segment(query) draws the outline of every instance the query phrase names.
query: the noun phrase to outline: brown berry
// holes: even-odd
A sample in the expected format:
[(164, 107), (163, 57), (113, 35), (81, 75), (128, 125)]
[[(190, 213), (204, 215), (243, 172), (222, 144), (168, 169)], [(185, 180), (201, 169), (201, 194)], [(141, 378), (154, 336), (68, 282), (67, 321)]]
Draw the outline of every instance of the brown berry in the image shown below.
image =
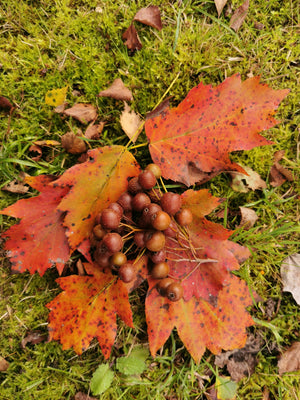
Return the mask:
[(166, 253), (165, 249), (162, 249), (162, 250), (155, 252), (150, 253), (150, 258), (153, 262), (154, 264), (162, 262), (166, 260)]
[(162, 173), (161, 174), (161, 169), (157, 164), (151, 163), (152, 164), (148, 164), (146, 168), (145, 169), (145, 170), (150, 171), (152, 172), (156, 179), (159, 179), (160, 178)]
[(172, 282), (166, 289), (166, 297), (170, 300), (174, 302), (175, 302), (181, 299), (183, 295), (183, 289), (182, 285), (178, 282)]
[(186, 208), (183, 208), (183, 209), (179, 211), (175, 214), (175, 218), (177, 222), (180, 226), (186, 226), (192, 223), (193, 217), (193, 215), (190, 209)]
[(167, 262), (161, 262), (154, 265), (151, 271), (151, 277), (155, 279), (162, 279), (167, 277), (170, 271), (169, 266)]
[(148, 190), (155, 186), (156, 182), (156, 178), (152, 171), (146, 170), (142, 172), (141, 172), (138, 177), (138, 181), (141, 186), (144, 190)]
[(178, 234), (178, 228), (176, 223), (174, 222), (176, 221), (171, 220), (171, 222), (168, 228), (163, 231), (164, 235), (168, 237), (175, 238)]
[(138, 231), (134, 233), (134, 241), (137, 247), (141, 248), (145, 247), (146, 242), (145, 241), (145, 232), (143, 231)]
[(113, 210), (118, 214), (119, 214), (119, 215), (121, 219), (123, 215), (123, 211), (124, 211), (122, 207), (119, 203), (115, 202), (111, 203), (108, 207), (108, 209), (112, 209)]
[(159, 251), (163, 249), (165, 245), (165, 236), (162, 232), (158, 231), (153, 231), (155, 232), (152, 232), (147, 235), (148, 237), (146, 240), (146, 248), (151, 251), (154, 252), (155, 252)]
[(116, 266), (114, 267), (119, 267), (127, 262), (127, 257), (124, 253), (120, 252), (115, 252), (110, 258), (111, 265)]
[(138, 181), (138, 177), (134, 177), (130, 179), (128, 183), (128, 191), (133, 194), (144, 191), (143, 190), (143, 189), (139, 183)]
[(132, 197), (128, 192), (124, 192), (119, 198), (117, 202), (117, 203), (121, 205), (124, 211), (128, 211), (132, 209)]
[(181, 197), (178, 193), (168, 192), (163, 194), (160, 200), (160, 204), (163, 210), (169, 214), (170, 215), (175, 215), (180, 209), (182, 202)]
[(121, 250), (123, 246), (123, 243), (122, 238), (118, 233), (112, 232), (111, 233), (107, 233), (103, 238), (102, 243), (105, 245), (109, 252), (114, 253), (115, 253)]
[(118, 228), (118, 227), (120, 223), (120, 217), (113, 209), (109, 209), (107, 208), (102, 211), (100, 220), (101, 224), (104, 229), (108, 229), (112, 230)]
[(143, 224), (143, 226), (146, 226), (151, 224), (152, 216), (153, 215), (159, 211), (161, 210), (161, 208), (158, 204), (154, 203), (150, 203), (150, 205), (146, 206), (143, 210), (141, 221)]
[(98, 224), (93, 227), (93, 233), (95, 237), (97, 240), (101, 240), (105, 235), (108, 232), (104, 230), (101, 224)]
[(132, 263), (126, 263), (122, 265), (121, 265), (118, 272), (119, 277), (123, 282), (128, 283), (132, 281), (135, 278), (136, 274), (136, 270)]
[(150, 205), (151, 201), (148, 195), (142, 192), (140, 192), (135, 195), (132, 200), (132, 206), (134, 210), (139, 212), (143, 210), (146, 207)]
[(159, 211), (151, 216), (151, 223), (154, 229), (160, 230), (160, 231), (164, 230), (168, 228), (171, 222), (171, 220), (170, 215), (163, 211)]
[(161, 296), (165, 296), (166, 294), (166, 290), (169, 285), (175, 282), (174, 281), (172, 278), (164, 278), (157, 283), (156, 288), (159, 293)]

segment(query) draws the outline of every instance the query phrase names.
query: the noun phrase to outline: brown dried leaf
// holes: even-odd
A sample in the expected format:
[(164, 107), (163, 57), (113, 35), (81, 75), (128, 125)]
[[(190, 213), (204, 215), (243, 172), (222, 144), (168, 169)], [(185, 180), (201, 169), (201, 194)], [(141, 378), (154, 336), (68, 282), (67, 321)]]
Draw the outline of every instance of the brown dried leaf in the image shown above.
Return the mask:
[(239, 30), (245, 19), (246, 18), (249, 6), (249, 0), (245, 0), (245, 1), (234, 13), (230, 20), (230, 28), (231, 28), (236, 32)]
[(0, 96), (0, 110), (2, 110), (6, 112), (7, 112), (11, 111), (14, 107), (10, 101), (5, 97), (4, 96)]
[(38, 155), (32, 156), (31, 155), (31, 159), (34, 161), (39, 161), (41, 159), (42, 155), (42, 151), (41, 147), (34, 144), (29, 147), (29, 152), (35, 153)]
[(146, 121), (149, 118), (154, 118), (161, 114), (163, 111), (169, 108), (169, 104), (170, 96), (163, 101), (153, 110), (147, 113), (146, 117)]
[(250, 377), (254, 373), (257, 362), (256, 355), (260, 350), (262, 346), (262, 342), (261, 338), (250, 335), (247, 339), (246, 345), (241, 349), (237, 349), (232, 351), (228, 351), (220, 354), (216, 356), (215, 361), (215, 365), (221, 368), (226, 366), (229, 373), (232, 379), (237, 382), (246, 376)]
[(156, 6), (148, 6), (150, 7), (140, 9), (136, 14), (133, 19), (134, 21), (138, 21), (144, 24), (160, 30), (162, 29), (162, 24), (161, 20), (160, 11), (158, 7)]
[(77, 392), (75, 396), (74, 400), (99, 400), (99, 398), (92, 397), (82, 392)]
[(86, 144), (83, 139), (82, 139), (76, 135), (72, 132), (67, 132), (66, 134), (61, 137), (61, 140), (62, 146), (68, 153), (75, 154), (79, 154), (84, 153), (87, 149)]
[(139, 37), (137, 32), (133, 24), (131, 24), (124, 33), (123, 32), (122, 39), (126, 42), (124, 43), (128, 49), (132, 51), (141, 50), (142, 46), (142, 44)]
[(255, 211), (251, 209), (244, 207), (238, 207), (240, 208), (241, 216), (241, 221), (238, 227), (238, 228), (242, 228), (243, 226), (243, 229), (248, 230), (252, 227), (253, 227), (256, 222), (258, 219), (258, 217)]
[(119, 78), (114, 81), (110, 87), (105, 90), (100, 92), (98, 95), (99, 96), (105, 97), (109, 97), (113, 98), (117, 100), (132, 101), (133, 99), (132, 92), (124, 85), (123, 81)]
[(0, 358), (0, 372), (6, 371), (8, 369), (9, 365), (9, 364), (1, 355)]
[(96, 119), (97, 117), (97, 111), (95, 107), (93, 105), (89, 104), (77, 103), (79, 104), (76, 104), (72, 107), (64, 111), (64, 115), (70, 116), (76, 119), (81, 122), (81, 123), (86, 124)]
[(280, 375), (284, 374), (286, 372), (292, 372), (300, 370), (300, 342), (294, 342), (290, 348), (289, 348), (283, 353), (278, 362), (279, 374)]
[(60, 142), (59, 142), (55, 140), (37, 140), (39, 141), (35, 141), (34, 144), (38, 146), (55, 146), (60, 145)]
[(64, 113), (65, 110), (68, 105), (68, 102), (65, 102), (60, 105), (56, 107), (55, 106), (54, 112), (55, 112), (59, 114), (60, 114)]
[(267, 187), (265, 181), (262, 180), (259, 174), (254, 171), (249, 167), (239, 164), (247, 173), (248, 175), (243, 174), (238, 172), (230, 172), (231, 178), (232, 176), (231, 188), (236, 191), (239, 192), (246, 193), (250, 190), (249, 189), (253, 190), (262, 189)]
[(124, 109), (120, 117), (120, 121), (122, 128), (126, 134), (132, 141), (133, 142), (135, 142), (143, 128), (141, 124), (142, 124), (142, 120), (141, 119), (130, 107), (125, 101), (124, 103)]
[(16, 179), (13, 180), (6, 185), (1, 188), (1, 190), (11, 192), (9, 193), (14, 193), (23, 194), (27, 193), (29, 189), (29, 186), (23, 183)]
[(86, 130), (84, 136), (89, 139), (99, 139), (100, 136), (103, 130), (105, 124), (106, 123), (102, 121), (97, 124), (91, 123)]
[(47, 340), (48, 335), (38, 330), (36, 331), (32, 331), (27, 333), (26, 337), (21, 341), (21, 347), (24, 349), (28, 343), (33, 344), (37, 344), (43, 342)]
[(222, 13), (222, 11), (228, 0), (214, 0), (216, 8), (217, 8), (218, 15), (220, 18), (220, 14)]
[(281, 165), (280, 166), (279, 162), (283, 157), (285, 153), (284, 149), (279, 151), (275, 152), (274, 157), (274, 163), (270, 170), (270, 185), (274, 187), (277, 187), (282, 185), (286, 180), (290, 181), (294, 181), (293, 173)]
[(283, 284), (283, 291), (287, 291), (292, 293), (293, 297), (299, 306), (300, 304), (300, 254), (294, 254), (283, 260), (281, 267), (281, 276)]

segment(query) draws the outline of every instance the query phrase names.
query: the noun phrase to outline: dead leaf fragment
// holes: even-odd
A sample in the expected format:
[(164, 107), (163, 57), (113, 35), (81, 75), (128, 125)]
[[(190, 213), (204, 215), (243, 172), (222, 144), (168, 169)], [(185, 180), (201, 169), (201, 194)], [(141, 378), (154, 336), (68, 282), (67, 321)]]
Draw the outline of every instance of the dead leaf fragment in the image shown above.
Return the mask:
[(170, 97), (169, 97), (164, 100), (153, 110), (147, 113), (146, 118), (146, 120), (150, 118), (152, 118), (156, 117), (162, 113), (165, 110), (169, 108), (170, 101)]
[(1, 190), (11, 192), (9, 193), (14, 193), (23, 194), (27, 193), (29, 189), (29, 186), (24, 184), (18, 180), (16, 179), (13, 180), (6, 185), (1, 188)]
[(124, 102), (124, 109), (121, 115), (120, 120), (120, 121), (122, 128), (126, 134), (132, 141), (134, 143), (142, 130), (142, 125), (141, 127), (142, 122), (141, 118), (134, 112), (126, 102)]
[(241, 221), (238, 227), (238, 228), (242, 228), (246, 230), (248, 230), (252, 227), (253, 227), (256, 222), (258, 219), (258, 217), (255, 211), (251, 209), (244, 207), (238, 207), (240, 208), (241, 216)]
[(294, 254), (290, 256), (283, 260), (281, 267), (281, 276), (283, 284), (283, 291), (287, 291), (292, 293), (293, 297), (299, 306), (300, 304), (300, 253)]
[(241, 349), (237, 349), (232, 351), (228, 351), (220, 354), (216, 356), (215, 361), (215, 365), (221, 368), (227, 367), (227, 369), (232, 379), (237, 382), (246, 376), (250, 377), (254, 372), (257, 364), (257, 360), (256, 355), (260, 350), (262, 346), (262, 342), (261, 338), (250, 335), (247, 339), (246, 345)]
[(43, 342), (47, 340), (48, 335), (38, 330), (36, 331), (32, 331), (28, 332), (26, 336), (22, 339), (21, 343), (21, 347), (24, 349), (28, 343), (33, 344), (37, 344)]
[(227, 0), (214, 0), (215, 4), (218, 14), (219, 18), (221, 14), (223, 9), (227, 2)]
[(7, 112), (11, 111), (14, 107), (10, 101), (5, 97), (4, 96), (0, 96), (0, 110), (2, 110), (6, 112)]
[(77, 392), (79, 393), (76, 393), (74, 400), (99, 400), (99, 398), (92, 397), (82, 392)]
[(249, 6), (249, 0), (245, 0), (245, 1), (234, 13), (230, 20), (230, 28), (231, 28), (236, 32), (239, 30), (245, 19), (246, 18)]
[(290, 348), (289, 348), (283, 353), (278, 362), (279, 374), (280, 375), (284, 374), (286, 372), (292, 372), (300, 370), (300, 342), (294, 342)]
[(72, 107), (64, 111), (64, 115), (70, 116), (76, 119), (81, 122), (81, 123), (86, 124), (96, 119), (97, 117), (97, 111), (95, 107), (93, 105), (89, 104), (77, 103), (79, 104), (76, 104)]
[(0, 358), (0, 372), (6, 371), (8, 369), (9, 365), (9, 364), (1, 355)]
[(55, 146), (60, 145), (60, 142), (59, 142), (55, 140), (38, 140), (34, 142), (35, 145), (40, 146)]
[(102, 121), (97, 124), (91, 123), (86, 130), (84, 135), (86, 138), (96, 140), (94, 139), (99, 139), (100, 136), (103, 130), (105, 124), (106, 123)]
[(104, 97), (108, 97), (113, 98), (117, 100), (132, 101), (133, 99), (132, 92), (124, 85), (123, 81), (119, 78), (117, 78), (112, 84), (110, 87), (105, 90), (100, 92), (97, 96)]
[[(42, 155), (42, 151), (41, 147), (35, 144), (29, 147), (29, 152), (32, 153), (31, 159), (34, 161), (39, 161), (41, 159)], [(35, 154), (37, 155), (34, 155)]]
[(61, 142), (62, 146), (68, 153), (75, 154), (79, 154), (84, 153), (87, 149), (86, 143), (85, 143), (83, 139), (82, 139), (72, 132), (67, 132), (66, 134), (61, 137)]
[(245, 171), (248, 175), (243, 174), (238, 172), (230, 172), (231, 178), (232, 176), (231, 188), (235, 191), (243, 193), (247, 193), (250, 189), (254, 191), (255, 190), (266, 188), (266, 182), (261, 179), (260, 175), (249, 167), (239, 164)]
[(270, 171), (270, 185), (274, 187), (277, 187), (282, 185), (286, 180), (290, 181), (294, 181), (294, 179), (293, 174), (289, 170), (282, 166), (279, 162), (283, 157), (285, 153), (284, 149), (279, 151), (277, 151), (274, 155), (274, 163)]
[(133, 21), (138, 21), (144, 24), (160, 30), (162, 29), (162, 24), (161, 20), (160, 11), (158, 7), (156, 6), (148, 6), (150, 7), (143, 8), (138, 11), (134, 17)]
[(132, 23), (123, 34), (122, 37), (123, 41), (125, 41), (124, 43), (128, 49), (132, 51), (141, 50), (142, 46), (142, 44), (137, 32), (136, 29)]

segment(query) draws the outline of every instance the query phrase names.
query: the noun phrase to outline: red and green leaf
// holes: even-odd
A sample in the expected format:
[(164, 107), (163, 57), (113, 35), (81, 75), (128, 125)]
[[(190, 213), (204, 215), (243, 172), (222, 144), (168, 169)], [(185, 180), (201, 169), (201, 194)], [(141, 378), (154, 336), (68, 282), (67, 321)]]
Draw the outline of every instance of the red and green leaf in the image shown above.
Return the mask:
[(145, 128), (149, 143), (149, 148), (153, 161), (161, 167), (164, 178), (181, 182), (188, 186), (206, 181), (223, 171), (235, 171), (244, 172), (240, 166), (230, 160), (229, 153), (236, 150), (248, 150), (254, 147), (272, 144), (257, 132), (268, 129), (278, 123), (273, 117), (278, 106), (282, 99), (288, 94), (289, 90), (273, 90), (266, 85), (259, 83), (259, 77), (250, 78), (242, 83), (239, 75), (234, 75), (214, 88), (210, 85), (205, 85), (201, 83), (190, 91), (185, 99), (175, 108), (165, 110), (158, 116), (146, 120)]
[(76, 353), (80, 354), (87, 349), (92, 339), (97, 338), (104, 356), (107, 359), (110, 355), (113, 344), (116, 336), (117, 328), (116, 316), (118, 315), (127, 325), (133, 328), (132, 314), (128, 298), (128, 292), (125, 284), (114, 275), (107, 271), (103, 272), (96, 266), (89, 264), (84, 264), (86, 272), (93, 276), (80, 276), (74, 275), (57, 279), (57, 281), (63, 290), (58, 296), (46, 305), (50, 309), (49, 320), (49, 325), (50, 339), (58, 340), (62, 343), (63, 349), (68, 349), (73, 348)]

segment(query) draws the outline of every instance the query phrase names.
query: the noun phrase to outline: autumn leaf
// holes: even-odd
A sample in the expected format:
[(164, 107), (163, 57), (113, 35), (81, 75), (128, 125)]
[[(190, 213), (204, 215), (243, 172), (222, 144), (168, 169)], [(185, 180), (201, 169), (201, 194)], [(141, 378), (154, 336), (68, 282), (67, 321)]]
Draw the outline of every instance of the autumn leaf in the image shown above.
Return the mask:
[(128, 183), (127, 178), (138, 175), (139, 168), (135, 159), (130, 152), (127, 151), (125, 147), (119, 146), (108, 146), (103, 148), (93, 149), (88, 152), (88, 160), (84, 163), (75, 165), (69, 169), (58, 179), (52, 183), (53, 188), (69, 188), (68, 193), (65, 194), (58, 206), (59, 211), (66, 214), (64, 220), (64, 225), (67, 229), (66, 233), (71, 249), (76, 249), (84, 240), (88, 239), (93, 228), (95, 217), (105, 208), (111, 203), (117, 200), (122, 193), (127, 190)]
[[(141, 50), (142, 46), (142, 44), (136, 29), (134, 25), (132, 24), (131, 24), (122, 35), (122, 40), (123, 38), (124, 43), (129, 50), (133, 51), (137, 50)], [(129, 95), (128, 98), (130, 100)]]
[(65, 101), (68, 89), (68, 86), (64, 86), (66, 87), (55, 89), (53, 89), (47, 92), (45, 96), (45, 102), (47, 105), (51, 105), (56, 107), (62, 105), (64, 102)]
[(175, 327), (181, 340), (195, 361), (199, 362), (206, 348), (208, 348), (212, 353), (217, 354), (223, 349), (226, 350), (243, 347), (247, 337), (245, 328), (252, 325), (253, 321), (249, 314), (245, 311), (245, 307), (251, 304), (251, 298), (246, 283), (231, 274), (226, 284), (219, 293), (217, 302), (214, 306), (202, 298), (191, 297), (188, 301), (182, 299), (176, 302), (172, 302), (165, 297), (160, 296), (155, 287), (157, 281), (149, 277), (149, 288), (145, 303), (149, 342), (151, 355), (154, 357), (158, 349), (164, 344)]
[(205, 85), (201, 83), (190, 91), (187, 96), (176, 108), (168, 109), (156, 117), (147, 119), (145, 125), (146, 134), (149, 141), (149, 148), (153, 161), (161, 167), (164, 178), (181, 182), (188, 186), (198, 182), (204, 182), (223, 171), (235, 171), (244, 172), (242, 168), (230, 160), (229, 153), (238, 150), (248, 150), (258, 146), (272, 144), (257, 132), (268, 129), (278, 123), (273, 117), (281, 100), (288, 94), (289, 90), (273, 90), (266, 85), (259, 83), (259, 77), (250, 78), (243, 82), (239, 75), (234, 75), (214, 88), (210, 85)]
[(97, 111), (96, 109), (93, 105), (89, 104), (85, 104), (80, 103), (76, 104), (72, 107), (68, 109), (64, 110), (64, 114), (72, 117), (84, 124), (86, 124), (96, 119), (97, 117)]
[(106, 90), (102, 91), (97, 95), (100, 97), (109, 97), (113, 98), (117, 100), (132, 101), (133, 99), (132, 92), (124, 85), (123, 81), (119, 78), (115, 80), (114, 81)]
[(38, 177), (26, 177), (25, 182), (42, 193), (38, 196), (27, 199), (23, 199), (18, 201), (14, 204), (0, 211), (0, 214), (7, 215), (17, 218), (21, 218), (21, 222), (9, 228), (1, 237), (8, 238), (5, 244), (5, 248), (12, 264), (13, 270), (20, 272), (27, 270), (32, 274), (38, 272), (42, 276), (47, 269), (55, 265), (59, 273), (61, 274), (65, 264), (68, 260), (70, 256), (70, 251), (65, 232), (65, 228), (62, 226), (64, 215), (61, 211), (57, 210), (57, 206), (69, 190), (69, 187), (59, 188), (54, 188), (48, 184), (54, 179), (51, 177), (42, 175)]
[(134, 21), (138, 21), (146, 25), (148, 25), (159, 30), (163, 29), (162, 28), (162, 24), (161, 20), (160, 11), (158, 7), (156, 6), (148, 6), (148, 7), (140, 9), (136, 14), (133, 19)]
[(86, 271), (90, 276), (84, 276), (72, 275), (67, 277), (56, 279), (63, 291), (46, 306), (50, 309), (49, 320), (49, 324), (50, 340), (58, 340), (62, 343), (63, 349), (68, 349), (73, 348), (76, 353), (80, 354), (87, 349), (92, 339), (96, 337), (100, 345), (102, 351), (105, 358), (109, 358), (116, 335), (117, 329), (116, 317), (119, 316), (128, 326), (133, 328), (132, 314), (128, 298), (128, 292), (125, 284), (116, 276), (107, 271), (103, 272), (97, 266), (85, 263), (84, 267)]

